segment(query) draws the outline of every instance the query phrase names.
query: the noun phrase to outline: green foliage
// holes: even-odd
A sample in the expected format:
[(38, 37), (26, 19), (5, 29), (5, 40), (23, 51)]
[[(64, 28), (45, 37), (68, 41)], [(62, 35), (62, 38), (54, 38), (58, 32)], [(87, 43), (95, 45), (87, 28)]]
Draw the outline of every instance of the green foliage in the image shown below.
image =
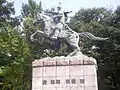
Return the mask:
[(10, 25), (13, 27), (20, 25), (20, 18), (18, 16), (14, 17), (12, 17), (10, 16), (15, 14), (14, 3), (13, 2), (9, 2), (6, 0), (0, 0), (0, 28), (4, 26), (5, 26), (7, 25), (5, 24)]
[(13, 3), (8, 2), (5, 0), (0, 0), (0, 13), (1, 11), (0, 18), (0, 90), (30, 90), (31, 86), (31, 65), (32, 64), (27, 62), (31, 60), (31, 59), (28, 45), (26, 41), (26, 39), (24, 33), (18, 28), (15, 26), (19, 25), (19, 18), (17, 17), (12, 17), (10, 16), (16, 12), (14, 12)]
[(23, 67), (25, 66), (21, 65), (15, 65), (11, 66), (8, 66), (4, 68), (1, 68), (2, 72), (0, 74), (1, 75), (5, 77), (3, 78), (4, 80), (5, 81), (1, 82), (2, 86), (1, 90), (8, 90), (6, 89), (15, 90), (21, 90), (23, 88), (23, 84), (24, 84), (23, 80), (24, 76), (23, 78), (24, 74), (24, 68)]
[(9, 2), (6, 0), (0, 0), (0, 28), (5, 25), (7, 24), (11, 24), (14, 28), (16, 25), (19, 25), (19, 18), (17, 17), (14, 18), (10, 16), (15, 14), (14, 6), (13, 8), (14, 3), (13, 2)]
[[(26, 82), (26, 83), (24, 81), (24, 77), (25, 73), (24, 71), (25, 67), (27, 67), (29, 67), (25, 65), (27, 64), (26, 61), (30, 60), (30, 55), (28, 45), (26, 43), (24, 36), (23, 37), (21, 31), (18, 30), (20, 29), (14, 29), (10, 26), (5, 25), (7, 26), (2, 28), (1, 27), (0, 34), (0, 67), (1, 71), (0, 72), (0, 76), (3, 77), (4, 82), (0, 82), (2, 84), (2, 88), (0, 89), (5, 90), (9, 89), (12, 90), (21, 90), (21, 87), (25, 87), (22, 85), (25, 83), (26, 85), (27, 81)], [(32, 67), (30, 66), (29, 66), (30, 69)], [(31, 72), (30, 70), (27, 71)]]
[[(97, 36), (104, 37), (108, 37), (110, 38), (106, 41), (91, 41), (84, 39), (86, 38), (81, 38), (82, 43), (80, 43), (81, 48), (84, 54), (87, 54), (88, 56), (92, 56), (96, 58), (98, 63), (98, 74), (99, 90), (119, 90), (120, 88), (119, 72), (120, 68), (120, 56), (119, 58), (120, 53), (119, 49), (120, 39), (120, 25), (118, 24), (119, 22), (119, 6), (114, 12), (110, 12), (112, 11), (104, 8), (98, 8), (86, 9), (82, 9), (77, 13), (76, 14), (71, 20), (70, 25), (75, 31), (80, 32), (84, 31), (88, 31)], [(91, 48), (93, 45), (97, 47), (98, 48), (94, 49)]]
[(26, 17), (35, 18), (35, 17), (39, 11), (40, 13), (42, 8), (41, 1), (38, 5), (35, 1), (31, 0), (28, 0), (28, 4), (24, 4), (23, 2), (22, 6), (22, 10), (21, 15), (22, 13), (23, 17)]
[(0, 0), (0, 13), (1, 11), (0, 16), (0, 21), (3, 21), (4, 23), (5, 20), (10, 18), (10, 15), (15, 13), (15, 11), (13, 7), (13, 2), (8, 2), (5, 0)]
[(26, 49), (27, 46), (25, 45), (25, 41), (23, 36), (22, 36), (20, 31), (16, 29), (11, 28), (13, 27), (7, 26), (2, 28), (1, 27), (0, 34), (0, 66), (10, 65), (10, 64), (14, 62), (14, 63), (17, 62), (23, 62), (23, 55), (25, 55), (28, 51), (27, 47)]

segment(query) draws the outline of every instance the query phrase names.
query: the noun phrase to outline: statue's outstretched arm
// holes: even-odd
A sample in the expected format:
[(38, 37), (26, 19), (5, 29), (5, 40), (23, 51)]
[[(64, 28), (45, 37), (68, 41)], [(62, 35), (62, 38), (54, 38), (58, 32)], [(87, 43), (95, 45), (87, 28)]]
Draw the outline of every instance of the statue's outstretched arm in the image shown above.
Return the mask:
[(45, 12), (48, 13), (55, 15), (58, 14), (57, 12), (47, 11)]

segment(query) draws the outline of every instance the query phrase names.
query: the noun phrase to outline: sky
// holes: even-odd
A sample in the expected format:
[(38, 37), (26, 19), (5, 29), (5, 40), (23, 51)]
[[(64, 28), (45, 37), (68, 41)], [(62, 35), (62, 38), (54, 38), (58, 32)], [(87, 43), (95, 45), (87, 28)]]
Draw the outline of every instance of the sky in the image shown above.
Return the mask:
[[(100, 7), (104, 7), (109, 8), (116, 9), (117, 6), (120, 5), (120, 0), (34, 0), (34, 1), (39, 2), (41, 1), (42, 3), (43, 10), (44, 9), (54, 8), (57, 7), (59, 4), (60, 1), (61, 3), (62, 8), (66, 11), (73, 11), (73, 13), (75, 13), (81, 9), (82, 8), (87, 8)], [(15, 3), (14, 8), (15, 6), (16, 15), (20, 15), (20, 11), (21, 9), (22, 3), (26, 3), (29, 1), (27, 0), (7, 0), (10, 1), (14, 1)]]

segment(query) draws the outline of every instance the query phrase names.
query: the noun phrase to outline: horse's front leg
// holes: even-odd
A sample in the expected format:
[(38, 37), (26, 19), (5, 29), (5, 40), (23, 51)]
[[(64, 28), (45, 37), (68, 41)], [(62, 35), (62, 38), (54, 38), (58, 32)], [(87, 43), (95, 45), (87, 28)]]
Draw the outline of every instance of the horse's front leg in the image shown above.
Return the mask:
[(30, 38), (31, 41), (34, 41), (34, 37), (35, 33), (31, 35)]
[(43, 36), (44, 32), (42, 31), (38, 30), (30, 36), (30, 40), (33, 41), (37, 39), (34, 39), (34, 36), (38, 33), (42, 34)]

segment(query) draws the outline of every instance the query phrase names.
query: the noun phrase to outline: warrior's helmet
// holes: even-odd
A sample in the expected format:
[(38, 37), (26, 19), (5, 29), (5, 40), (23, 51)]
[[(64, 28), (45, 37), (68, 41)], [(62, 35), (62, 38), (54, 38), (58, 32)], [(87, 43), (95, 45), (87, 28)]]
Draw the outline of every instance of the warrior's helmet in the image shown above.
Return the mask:
[(57, 11), (61, 11), (62, 7), (61, 8), (61, 3), (59, 1), (59, 5), (57, 7)]
[(57, 8), (57, 11), (60, 11), (61, 9), (61, 7), (59, 5)]

